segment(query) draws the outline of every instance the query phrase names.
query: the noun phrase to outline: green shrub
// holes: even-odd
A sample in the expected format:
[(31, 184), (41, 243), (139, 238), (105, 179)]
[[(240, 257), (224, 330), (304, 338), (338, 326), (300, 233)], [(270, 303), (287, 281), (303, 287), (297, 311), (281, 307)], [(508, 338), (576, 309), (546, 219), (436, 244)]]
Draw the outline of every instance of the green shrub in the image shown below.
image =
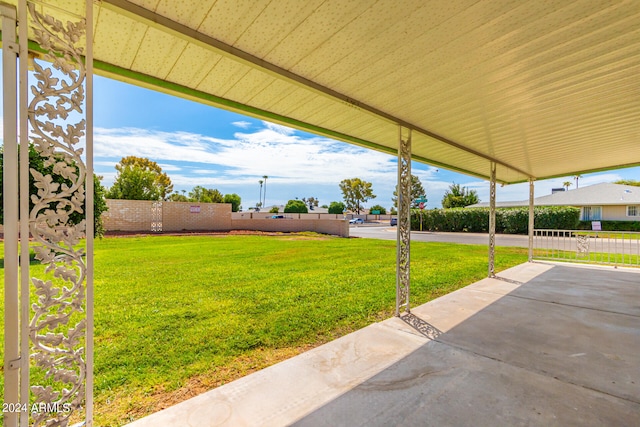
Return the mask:
[(308, 209), (306, 205), (303, 201), (299, 200), (289, 200), (286, 205), (284, 209), (284, 213), (308, 213)]
[[(102, 237), (105, 231), (102, 215), (109, 210), (106, 201), (106, 193), (107, 191), (101, 182), (102, 177), (98, 176), (94, 174), (94, 237)], [(51, 175), (54, 185), (62, 185), (71, 186), (71, 181), (58, 173), (54, 173), (54, 165), (45, 166), (45, 158), (41, 156), (34, 146), (30, 143), (29, 148), (29, 166), (44, 175)], [(3, 219), (3, 150), (0, 146), (0, 223), (2, 223)], [(83, 208), (85, 212), (80, 212), (74, 211), (69, 214), (69, 224), (74, 225), (78, 224), (85, 219), (86, 206), (86, 199)], [(29, 180), (30, 193), (32, 197), (40, 191), (36, 186), (35, 178), (30, 173)], [(31, 199), (28, 206), (30, 211), (35, 207)], [(50, 208), (55, 209), (55, 202), (51, 202)], [(59, 156), (56, 160), (62, 160)], [(62, 208), (66, 211), (70, 208)], [(77, 168), (77, 165), (72, 165)]]
[(473, 209), (459, 208), (452, 208), (450, 209), (416, 210), (412, 211), (412, 229), (419, 229), (420, 225), (420, 216), (422, 216), (422, 226), (423, 230), (434, 231), (449, 231), (472, 232), (488, 232), (488, 226), (489, 210), (482, 208)]
[[(496, 231), (500, 230), (501, 233), (510, 234), (527, 234), (528, 228), (529, 213), (528, 208), (525, 209), (521, 208), (508, 208), (504, 209), (496, 210)], [(534, 218), (535, 216), (535, 210), (534, 212)]]
[(346, 208), (344, 203), (342, 202), (334, 202), (336, 201), (332, 202), (331, 203), (328, 209), (328, 213), (333, 214), (343, 214)]
[[(422, 215), (422, 229), (429, 231), (462, 232), (474, 232), (483, 233), (489, 231), (489, 218), (490, 208), (452, 208), (450, 209), (436, 209), (425, 211), (413, 210), (411, 216), (412, 229), (416, 230), (420, 229), (420, 218)], [(544, 229), (576, 229), (578, 225), (580, 209), (571, 207), (536, 207), (534, 211), (534, 220), (535, 228)], [(510, 234), (528, 234), (528, 207), (520, 208), (505, 208), (496, 210), (496, 232)]]
[(543, 207), (535, 208), (535, 228), (540, 229), (560, 229), (573, 230), (577, 228), (579, 224), (580, 212), (580, 208), (572, 207), (557, 206), (555, 207)]
[[(601, 221), (602, 231), (625, 231), (640, 232), (640, 221)], [(592, 230), (592, 225), (591, 221), (580, 221), (577, 229), (582, 230)]]

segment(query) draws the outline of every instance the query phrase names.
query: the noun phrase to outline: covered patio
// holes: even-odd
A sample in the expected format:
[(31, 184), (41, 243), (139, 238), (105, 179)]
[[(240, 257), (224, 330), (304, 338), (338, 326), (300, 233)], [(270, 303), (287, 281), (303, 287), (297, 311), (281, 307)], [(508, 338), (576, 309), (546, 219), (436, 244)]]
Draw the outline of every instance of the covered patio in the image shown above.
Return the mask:
[(375, 324), (310, 351), (132, 423), (129, 427), (200, 426), (378, 426), (409, 425), (457, 426), (535, 425), (546, 426), (593, 426), (636, 425), (640, 417), (640, 330), (637, 325), (640, 321), (640, 270), (544, 263), (528, 263), (513, 268), (413, 309), (411, 313)]
[[(348, 370), (365, 363), (347, 382), (327, 388), (322, 384), (342, 370), (329, 355), (326, 377), (318, 376), (318, 390), (291, 395), (261, 415), (278, 417), (273, 423), (321, 424), (349, 408), (361, 408), (364, 417), (387, 408), (377, 419), (403, 423), (443, 414), (442, 423), (459, 424), (474, 418), (489, 424), (498, 414), (515, 423), (535, 423), (535, 416), (562, 416), (571, 425), (568, 408), (618, 407), (602, 422), (638, 419), (638, 389), (630, 372), (637, 372), (637, 288), (629, 289), (629, 278), (637, 283), (638, 273), (595, 269), (584, 280), (604, 274), (597, 287), (572, 282), (578, 269), (527, 264), (505, 280), (494, 279), (495, 207), (497, 184), (530, 183), (529, 247), (532, 258), (534, 182), (541, 179), (640, 165), (640, 3), (633, 1), (560, 0), (551, 2), (512, 0), (449, 1), (233, 0), (64, 0), (10, 0), (0, 2), (2, 20), (5, 272), (5, 401), (17, 407), (31, 398), (46, 405), (67, 405), (93, 426), (93, 221), (70, 224), (70, 210), (93, 217), (93, 73), (377, 150), (398, 155), (397, 317), (211, 393), (224, 401), (226, 393), (250, 397), (241, 389), (287, 366), (313, 376), (303, 365), (344, 344), (368, 355), (344, 366)], [(491, 183), (487, 281), (425, 307), (410, 308), (410, 189), (412, 160), (488, 179)], [(53, 174), (65, 178), (64, 185), (52, 183), (52, 176), (35, 176), (38, 195), (29, 195), (29, 142), (54, 168)], [(51, 411), (36, 415), (6, 412), (5, 425), (67, 425), (70, 414)], [(48, 265), (46, 277), (30, 277), (26, 237), (32, 235), (38, 260)], [(29, 372), (36, 364), (56, 381), (55, 389), (30, 384)], [(524, 413), (514, 414), (518, 395), (559, 410), (523, 407)], [(605, 291), (598, 304), (609, 304), (619, 292), (632, 292), (616, 306), (596, 306), (587, 295)], [(257, 406), (244, 408), (236, 401), (232, 413), (242, 417)], [(532, 382), (525, 387), (506, 380), (517, 375)], [(563, 357), (575, 364), (576, 371), (554, 364)], [(35, 288), (41, 299), (31, 307), (28, 296)], [(383, 335), (395, 351), (376, 347)], [(465, 414), (462, 407), (476, 398), (480, 404)], [(505, 408), (503, 412), (481, 412), (483, 405)], [(402, 402), (417, 402), (414, 411), (403, 412)], [(296, 409), (299, 395), (315, 401)], [(607, 354), (592, 347), (606, 338)], [(503, 305), (516, 316), (508, 321), (499, 308)], [(521, 342), (524, 357), (510, 353)], [(414, 365), (427, 352), (428, 365)], [(621, 281), (622, 289), (601, 285)], [(608, 365), (616, 379), (605, 380)], [(212, 405), (223, 415), (227, 405)], [(443, 306), (448, 316), (433, 315)], [(196, 418), (201, 410), (181, 414)], [(413, 321), (418, 332), (400, 319)], [(441, 406), (443, 399), (458, 406)], [(86, 246), (77, 245), (87, 235)]]

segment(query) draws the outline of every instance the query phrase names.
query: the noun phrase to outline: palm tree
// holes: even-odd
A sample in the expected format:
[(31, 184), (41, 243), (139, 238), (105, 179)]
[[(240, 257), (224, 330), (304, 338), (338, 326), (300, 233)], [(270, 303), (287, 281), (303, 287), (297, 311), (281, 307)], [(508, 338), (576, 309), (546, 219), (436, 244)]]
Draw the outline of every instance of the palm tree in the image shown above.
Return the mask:
[(266, 175), (263, 176), (264, 182), (264, 187), (263, 202), (263, 206), (266, 206), (266, 182), (268, 178), (268, 176)]
[(259, 180), (260, 188), (260, 193), (259, 202), (255, 205), (258, 206), (262, 206), (262, 196), (263, 180)]
[(579, 187), (579, 179), (583, 177), (580, 175), (576, 175), (575, 177), (574, 175), (575, 182), (576, 180), (576, 189), (580, 188)]
[(563, 187), (565, 187), (568, 192), (569, 186), (570, 186), (573, 184), (569, 181), (566, 181), (563, 183)]

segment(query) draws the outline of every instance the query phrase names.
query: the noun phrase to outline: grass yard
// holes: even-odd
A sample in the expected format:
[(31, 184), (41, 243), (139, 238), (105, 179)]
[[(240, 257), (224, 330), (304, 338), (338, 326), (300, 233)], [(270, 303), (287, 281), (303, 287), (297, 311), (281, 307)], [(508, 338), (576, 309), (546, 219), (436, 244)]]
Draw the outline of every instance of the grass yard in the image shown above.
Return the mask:
[(602, 239), (621, 240), (633, 241), (634, 240), (640, 240), (640, 232), (622, 232), (600, 231), (578, 231), (573, 233), (575, 236), (579, 235), (590, 236)]
[[(395, 303), (395, 242), (366, 239), (346, 239), (307, 234), (269, 236), (159, 236), (111, 238), (95, 241), (95, 404), (96, 426), (118, 426), (285, 359), (374, 322), (392, 316)], [(417, 306), (487, 276), (487, 247), (478, 246), (415, 242), (411, 245), (412, 267), (411, 301)], [(496, 256), (496, 271), (527, 261), (526, 249), (499, 247)]]
[(541, 260), (548, 260), (560, 262), (579, 262), (593, 264), (618, 265), (628, 267), (640, 267), (640, 255), (631, 253), (601, 252), (591, 252), (578, 254), (576, 251), (556, 250), (540, 249), (534, 249), (534, 258)]

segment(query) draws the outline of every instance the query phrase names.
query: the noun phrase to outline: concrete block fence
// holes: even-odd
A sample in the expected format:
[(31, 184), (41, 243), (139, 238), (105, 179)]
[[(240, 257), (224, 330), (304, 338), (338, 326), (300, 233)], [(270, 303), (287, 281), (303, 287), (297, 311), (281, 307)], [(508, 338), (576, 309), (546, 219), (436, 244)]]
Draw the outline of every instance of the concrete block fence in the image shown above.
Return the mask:
[(275, 219), (271, 218), (273, 214), (263, 213), (231, 213), (231, 204), (200, 203), (186, 202), (162, 202), (107, 199), (108, 211), (103, 215), (104, 225), (107, 232), (151, 232), (212, 231), (245, 230), (283, 232), (310, 231), (347, 237), (349, 236), (349, 226), (343, 215), (315, 214), (298, 214)]
[(223, 204), (176, 202), (158, 202), (148, 201), (107, 199), (108, 211), (103, 215), (104, 225), (107, 231), (145, 232), (158, 231), (168, 232), (191, 231), (227, 231), (231, 229), (231, 204)]
[[(219, 231), (242, 230), (274, 232), (288, 232), (309, 231), (345, 237), (349, 237), (349, 227), (348, 220), (357, 217), (369, 221), (388, 221), (391, 215), (367, 215), (310, 213), (306, 214), (279, 214), (282, 218), (271, 218), (275, 215), (267, 212), (238, 212), (232, 213), (230, 204), (179, 202), (161, 202), (113, 199), (106, 199), (108, 211), (103, 214), (104, 227), (107, 232), (138, 232), (143, 233), (197, 231)], [(4, 234), (1, 224), (0, 226), (0, 235)]]

